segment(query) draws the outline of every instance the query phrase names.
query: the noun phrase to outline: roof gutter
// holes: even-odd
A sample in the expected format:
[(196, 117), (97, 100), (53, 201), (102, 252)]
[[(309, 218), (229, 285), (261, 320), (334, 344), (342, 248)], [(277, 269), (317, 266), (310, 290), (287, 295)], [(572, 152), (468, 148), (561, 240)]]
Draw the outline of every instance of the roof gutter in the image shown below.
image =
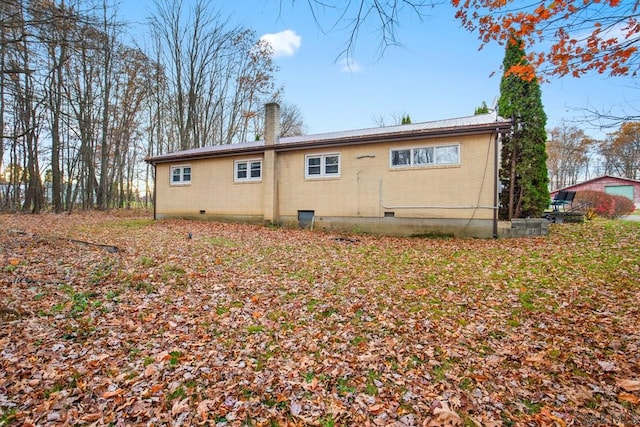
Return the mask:
[(473, 134), (491, 133), (502, 130), (507, 130), (511, 128), (511, 122), (495, 122), (464, 127), (452, 127), (417, 131), (412, 133), (402, 132), (374, 135), (365, 135), (354, 137), (345, 137), (326, 140), (276, 144), (272, 146), (258, 146), (233, 148), (233, 144), (228, 145), (231, 148), (218, 151), (210, 151), (199, 153), (176, 153), (153, 157), (144, 159), (148, 163), (153, 164), (221, 157), (243, 154), (261, 153), (267, 150), (275, 150), (279, 152), (316, 148), (334, 147), (340, 145), (362, 145), (398, 141), (409, 141), (421, 139), (429, 139), (441, 137), (452, 137)]

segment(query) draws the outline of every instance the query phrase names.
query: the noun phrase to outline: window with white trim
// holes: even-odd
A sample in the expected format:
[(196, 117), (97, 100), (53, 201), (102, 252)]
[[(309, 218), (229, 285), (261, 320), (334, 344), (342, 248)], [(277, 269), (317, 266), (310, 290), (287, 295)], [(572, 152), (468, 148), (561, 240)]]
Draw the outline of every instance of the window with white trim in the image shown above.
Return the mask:
[(415, 166), (456, 165), (460, 163), (460, 155), (459, 144), (452, 144), (450, 145), (430, 146), (401, 149), (390, 149), (390, 166), (393, 168), (398, 168)]
[(333, 154), (313, 155), (309, 155), (305, 156), (305, 178), (315, 178), (336, 177), (340, 176), (340, 154), (332, 153)]
[(170, 169), (170, 185), (185, 185), (191, 183), (191, 174), (192, 176), (191, 166), (186, 165), (182, 166), (172, 166)]
[(262, 179), (262, 160), (248, 160), (244, 161), (234, 161), (234, 181), (238, 182), (251, 181), (258, 181)]

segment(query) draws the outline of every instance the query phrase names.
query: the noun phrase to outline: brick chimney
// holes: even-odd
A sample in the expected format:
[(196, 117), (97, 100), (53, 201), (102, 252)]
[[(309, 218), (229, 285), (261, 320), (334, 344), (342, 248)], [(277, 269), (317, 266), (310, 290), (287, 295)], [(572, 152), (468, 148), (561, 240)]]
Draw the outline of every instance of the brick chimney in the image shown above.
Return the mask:
[(274, 145), (277, 140), (280, 131), (279, 126), (280, 112), (280, 108), (279, 103), (273, 102), (265, 105), (265, 133), (264, 137), (265, 145)]

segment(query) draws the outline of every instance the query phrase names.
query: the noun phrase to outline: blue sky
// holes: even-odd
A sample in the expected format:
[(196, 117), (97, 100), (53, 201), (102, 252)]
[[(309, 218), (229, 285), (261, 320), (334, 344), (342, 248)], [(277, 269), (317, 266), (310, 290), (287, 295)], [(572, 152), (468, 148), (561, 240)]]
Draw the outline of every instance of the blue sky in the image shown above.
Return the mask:
[[(394, 124), (394, 118), (408, 113), (414, 123), (470, 115), (484, 101), (490, 105), (499, 94), (500, 68), (504, 54), (503, 46), (487, 45), (480, 51), (478, 36), (463, 29), (453, 17), (454, 10), (446, 3), (433, 9), (422, 20), (408, 12), (401, 15), (397, 35), (401, 47), (389, 47), (381, 54), (379, 34), (371, 28), (365, 28), (360, 34), (348, 64), (345, 57), (340, 55), (350, 34), (344, 20), (335, 25), (337, 15), (331, 11), (319, 17), (321, 26), (315, 22), (306, 1), (274, 0), (215, 1), (215, 6), (222, 16), (229, 16), (229, 26), (239, 25), (254, 30), (258, 37), (268, 37), (276, 51), (275, 61), (280, 70), (276, 76), (278, 85), (284, 86), (284, 100), (299, 107), (309, 134), (372, 127), (378, 126), (377, 119), (383, 118), (386, 124)], [(638, 89), (632, 78), (612, 78), (594, 73), (580, 78), (564, 77), (542, 84), (543, 103), (548, 117), (547, 129), (551, 129), (564, 121), (572, 122), (584, 118), (584, 108), (606, 111), (616, 110), (623, 106), (628, 111), (640, 105)], [(153, 10), (153, 0), (120, 3), (119, 12), (123, 19), (132, 22), (131, 30), (140, 44), (148, 37), (142, 22)], [(606, 132), (583, 123), (576, 123), (594, 138), (604, 138)], [(183, 0), (189, 6), (191, 0)]]

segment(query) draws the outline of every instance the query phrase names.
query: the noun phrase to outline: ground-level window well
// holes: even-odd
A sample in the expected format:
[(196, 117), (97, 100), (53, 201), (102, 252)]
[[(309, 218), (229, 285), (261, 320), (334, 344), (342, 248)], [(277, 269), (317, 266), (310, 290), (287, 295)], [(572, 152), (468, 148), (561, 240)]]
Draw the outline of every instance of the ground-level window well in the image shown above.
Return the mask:
[(314, 219), (315, 211), (311, 210), (299, 210), (298, 213), (298, 222), (300, 227), (303, 228), (310, 228), (313, 224)]

